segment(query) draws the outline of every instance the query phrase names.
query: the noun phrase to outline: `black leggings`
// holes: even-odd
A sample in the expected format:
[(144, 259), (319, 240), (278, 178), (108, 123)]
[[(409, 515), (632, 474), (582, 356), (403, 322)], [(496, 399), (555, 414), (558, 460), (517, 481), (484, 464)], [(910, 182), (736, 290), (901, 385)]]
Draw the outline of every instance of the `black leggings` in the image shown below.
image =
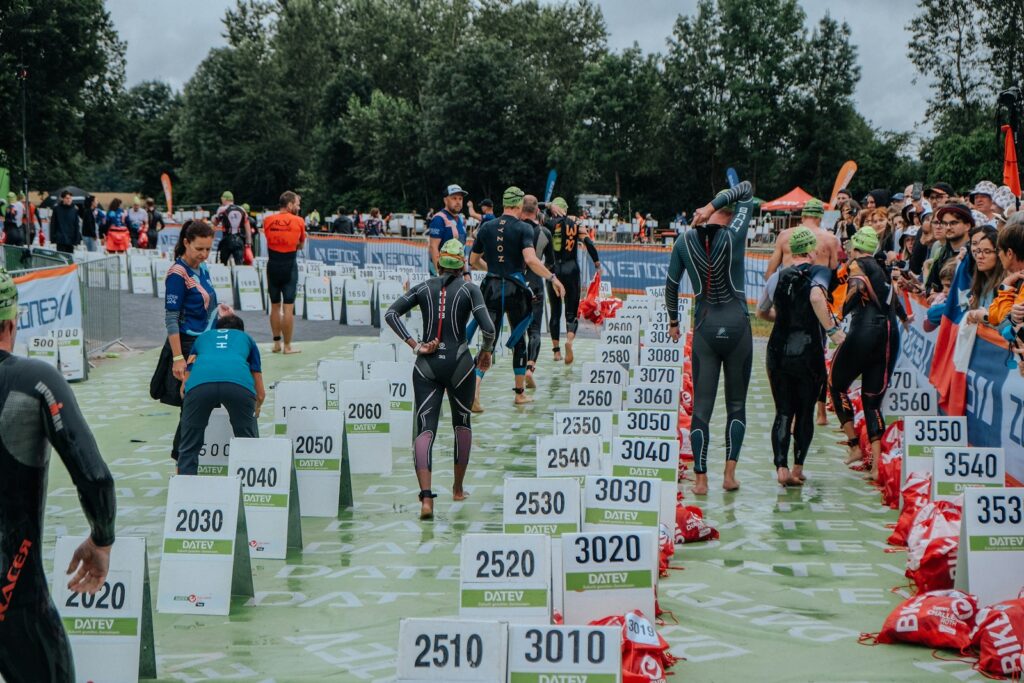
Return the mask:
[(453, 363), (433, 356), (421, 356), (417, 358), (413, 373), (413, 385), (416, 404), (415, 420), (414, 461), (415, 469), (432, 471), (432, 447), (437, 430), (442, 401), (447, 392), (455, 437), (455, 465), (468, 463), (472, 443), (471, 408), (474, 399), (476, 379), (473, 357), (467, 350), (461, 350)]
[(844, 342), (836, 351), (833, 357), (829, 379), (830, 390), (835, 411), (841, 425), (854, 420), (854, 410), (848, 394), (849, 387), (857, 377), (861, 377), (861, 395), (867, 430), (870, 441), (880, 440), (885, 430), (885, 422), (881, 411), (882, 400), (897, 359), (899, 347), (899, 335), (894, 318), (875, 317), (869, 320), (855, 320)]
[(229, 265), (231, 259), (234, 259), (235, 265), (243, 265), (244, 259), (244, 241), (240, 235), (224, 234), (221, 239), (218, 246), (218, 261), (224, 265)]
[(694, 472), (700, 474), (706, 474), (709, 425), (715, 403), (720, 374), (724, 366), (727, 419), (725, 450), (727, 460), (738, 460), (745, 433), (745, 406), (752, 365), (752, 336), (746, 306), (737, 301), (714, 305), (705, 304), (706, 311), (694, 332), (692, 350), (692, 362), (694, 391), (693, 402), (694, 412), (691, 425), (691, 446), (695, 461)]
[[(575, 335), (578, 329), (578, 311), (581, 291), (580, 274), (578, 266), (574, 262), (570, 264), (562, 264), (555, 267), (553, 271), (565, 288), (564, 304), (565, 308), (566, 332)], [(551, 339), (556, 342), (559, 340), (563, 306), (563, 299), (558, 297), (555, 293), (552, 285), (548, 283), (547, 288), (551, 311), (550, 310), (549, 328)]]
[(181, 434), (178, 463), (178, 475), (197, 475), (198, 469), (199, 453), (204, 443), (205, 435), (211, 413), (218, 405), (222, 405), (228, 412), (234, 437), (259, 438), (257, 419), (254, 414), (256, 401), (255, 394), (241, 385), (230, 382), (212, 382), (200, 384), (192, 388), (186, 393), (180, 420), (180, 430)]
[(814, 432), (814, 421), (816, 404), (821, 388), (824, 384), (823, 360), (818, 368), (812, 368), (809, 363), (801, 367), (769, 367), (767, 373), (775, 404), (776, 414), (772, 429), (771, 437), (775, 468), (788, 467), (788, 454), (792, 431), (795, 464), (803, 466)]
[(534, 295), (532, 302), (532, 320), (527, 331), (528, 343), (528, 352), (527, 357), (528, 365), (535, 366), (540, 354), (541, 344), (541, 330), (544, 307), (544, 287), (538, 276), (536, 284), (531, 282), (531, 289)]
[(485, 279), (482, 290), (489, 316), (494, 324), (496, 334), (500, 337), (503, 316), (508, 319), (510, 330), (510, 337), (505, 346), (513, 350), (513, 370), (516, 375), (525, 374), (528, 352), (526, 336), (528, 324), (526, 321), (533, 311), (530, 290), (525, 284), (521, 285), (497, 277)]
[[(4, 621), (0, 623), (0, 679), (10, 683), (74, 683), (75, 678), (73, 658), (70, 644), (56, 608), (47, 594), (43, 605), (38, 608), (13, 609), (4, 614)], [(32, 575), (27, 576), (23, 574), (19, 581), (33, 580)], [(36, 581), (46, 581), (41, 575)]]

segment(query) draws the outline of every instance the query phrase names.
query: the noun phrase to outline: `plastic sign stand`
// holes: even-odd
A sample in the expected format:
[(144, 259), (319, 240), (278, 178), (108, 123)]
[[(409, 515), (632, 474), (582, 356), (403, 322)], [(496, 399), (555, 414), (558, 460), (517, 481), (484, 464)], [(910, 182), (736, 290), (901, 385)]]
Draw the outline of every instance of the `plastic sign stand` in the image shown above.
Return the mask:
[(616, 531), (587, 532), (563, 535), (562, 540), (563, 560), (564, 614), (565, 624), (585, 624), (609, 615), (620, 614), (636, 609), (646, 615), (654, 614), (655, 591), (658, 561), (656, 550), (658, 531), (621, 529)]
[(652, 529), (656, 535), (661, 512), (660, 506), (661, 488), (658, 480), (645, 478), (602, 476), (589, 476), (585, 478), (583, 502), (583, 531), (599, 531), (625, 526)]
[(331, 291), (330, 280), (324, 277), (313, 275), (307, 275), (305, 279), (305, 314), (307, 319), (313, 321), (326, 321), (332, 319)]
[(625, 410), (618, 413), (617, 428), (617, 434), (621, 436), (640, 436), (676, 439), (678, 426), (678, 411), (650, 410)]
[(650, 366), (681, 367), (684, 360), (684, 351), (681, 344), (659, 345), (647, 344), (640, 351), (639, 360), (639, 364), (645, 366)]
[(397, 683), (451, 682), (456, 683), (502, 683), (506, 680), (507, 626), (504, 622), (425, 618), (407, 618), (400, 621), (398, 642)]
[(87, 367), (82, 327), (72, 327), (51, 330), (49, 336), (57, 341), (59, 369), (64, 377), (70, 381), (83, 380), (87, 378)]
[[(384, 318), (386, 313), (393, 303), (403, 296), (405, 292), (403, 283), (390, 280), (385, 280), (377, 284), (376, 299), (376, 313), (374, 324), (379, 327), (385, 327)], [(400, 273), (391, 273), (404, 279), (404, 275)]]
[(135, 294), (144, 294), (149, 295), (153, 294), (152, 266), (148, 257), (143, 255), (132, 255), (129, 259), (130, 274), (129, 272), (130, 288), (131, 292)]
[(323, 383), (326, 394), (326, 407), (330, 410), (339, 410), (339, 386), (341, 382), (351, 380), (358, 380), (362, 378), (363, 370), (361, 361), (349, 360), (325, 359), (319, 361), (317, 367), (317, 380)]
[(630, 384), (648, 384), (671, 385), (678, 391), (682, 385), (682, 371), (680, 367), (670, 367), (641, 365), (634, 368), (630, 371)]
[(581, 378), (583, 383), (626, 386), (629, 381), (628, 373), (622, 365), (614, 363), (585, 362), (582, 367), (582, 371)]
[(549, 623), (551, 606), (550, 575), (550, 542), (547, 536), (536, 534), (465, 534), (461, 542), (460, 582), (459, 595), (460, 617), (487, 619), (497, 619), (514, 623)]
[(565, 533), (575, 533), (581, 531), (581, 489), (577, 479), (568, 477), (551, 477), (539, 478), (511, 477), (504, 480), (503, 513), (503, 529), (505, 533), (534, 533), (557, 537)]
[(921, 472), (932, 473), (935, 449), (959, 446), (967, 446), (967, 430), (966, 417), (936, 416), (907, 416), (904, 421), (904, 448), (901, 472), (901, 485), (905, 482), (910, 472)]
[(393, 344), (387, 343), (357, 343), (354, 348), (354, 356), (355, 360), (362, 362), (364, 370), (364, 379), (369, 379), (366, 375), (366, 365), (371, 362), (380, 361), (386, 361), (395, 362), (397, 358), (396, 348)]
[[(167, 272), (173, 264), (172, 260), (164, 258), (151, 258), (152, 276), (154, 284), (154, 297), (163, 299), (165, 295), (165, 288)], [(91, 282), (89, 286), (94, 286)], [(101, 282), (99, 286), (104, 286)]]
[(115, 255), (117, 258), (116, 273), (111, 273), (111, 289), (116, 288), (122, 291), (129, 291), (130, 287), (129, 285), (130, 281), (128, 269), (127, 254), (120, 253)]
[[(335, 411), (294, 411), (287, 417), (287, 434), (292, 444), (301, 516), (334, 518), (343, 506), (341, 497), (342, 483), (343, 420)], [(351, 496), (351, 480), (349, 475), (345, 483), (349, 496)]]
[[(658, 410), (669, 411), (678, 409), (680, 398), (680, 388), (678, 384), (664, 383), (631, 383), (626, 390), (626, 402), (625, 406), (627, 410)], [(645, 347), (641, 353), (651, 350), (651, 347)]]
[(211, 415), (204, 436), (204, 444), (199, 454), (197, 474), (211, 476), (225, 476), (229, 474), (230, 443), (233, 438), (233, 431), (227, 411), (223, 408), (217, 407)]
[(344, 325), (370, 325), (372, 321), (371, 310), (372, 291), (373, 287), (371, 282), (364, 278), (350, 278), (345, 282), (344, 298), (345, 303), (344, 312)]
[(935, 447), (934, 452), (932, 487), (932, 499), (953, 500), (964, 493), (965, 489), (976, 487), (1001, 488), (1006, 486), (1005, 457), (1003, 448), (980, 448), (958, 447), (945, 448)]
[(625, 345), (618, 345), (600, 344), (595, 347), (595, 361), (602, 363), (617, 363), (628, 368), (638, 364), (638, 350), (635, 346)]
[(338, 321), (343, 320), (344, 306), (344, 298), (345, 286), (348, 278), (340, 275), (331, 275), (329, 278), (331, 294), (332, 308), (332, 319)]
[(622, 683), (621, 656), (622, 628), (587, 626), (534, 626), (510, 624), (508, 628), (508, 683)]
[(373, 361), (366, 364), (366, 379), (387, 381), (390, 397), (392, 446), (396, 448), (408, 447), (412, 443), (414, 422), (414, 400), (412, 378), (414, 364), (389, 361)]
[(217, 296), (218, 303), (222, 303), (234, 306), (234, 294), (232, 284), (230, 267), (219, 263), (206, 262), (210, 278)]
[(964, 505), (955, 581), (956, 588), (977, 595), (979, 605), (991, 605), (1004, 600), (1015, 599), (1024, 588), (1024, 488), (969, 488), (964, 491)]
[(240, 478), (249, 537), (248, 545), (251, 556), (285, 560), (288, 548), (301, 550), (300, 506), (292, 460), (292, 442), (286, 438), (233, 438), (230, 449), (235, 453), (231, 463), (232, 473)]
[(659, 521), (673, 530), (675, 522), (675, 512), (678, 487), (679, 446), (677, 440), (645, 437), (615, 437), (612, 445), (611, 472), (613, 476), (649, 478), (657, 480), (660, 492)]
[(245, 516), (242, 504), (240, 479), (236, 476), (212, 477), (176, 475), (169, 480), (157, 606), (158, 612), (199, 615), (229, 615), (232, 596), (250, 597), (254, 595)]
[(57, 340), (52, 337), (46, 336), (39, 336), (35, 337), (29, 337), (27, 345), (27, 356), (44, 362), (59, 370), (59, 350)]
[(622, 397), (621, 388), (617, 385), (595, 384), (572, 382), (570, 389), (570, 405), (579, 408), (617, 411), (621, 409)]
[(604, 453), (602, 440), (595, 435), (572, 435), (558, 434), (537, 437), (537, 477), (581, 477), (589, 475), (605, 474), (610, 471), (608, 467), (608, 460)]
[(326, 410), (326, 396), (323, 383), (315, 380), (296, 380), (294, 381), (279, 381), (274, 387), (274, 419), (276, 435), (286, 435), (287, 415), (294, 410)]
[(260, 278), (254, 266), (235, 266), (234, 273), (235, 284), (237, 296), (240, 311), (259, 311), (263, 309)]
[(67, 588), (68, 579), (62, 571), (70, 564), (74, 551), (87, 537), (62, 536), (57, 538), (54, 556), (53, 599), (71, 643), (77, 680), (86, 681), (94, 680), (112, 683), (133, 683), (144, 678), (156, 678), (156, 668), (151, 595), (145, 537), (119, 536), (111, 550), (109, 572), (104, 584), (95, 595), (74, 593)]
[(352, 474), (392, 474), (391, 414), (389, 385), (387, 381), (354, 380), (342, 382), (339, 386), (341, 412), (344, 419), (344, 454), (350, 465)]

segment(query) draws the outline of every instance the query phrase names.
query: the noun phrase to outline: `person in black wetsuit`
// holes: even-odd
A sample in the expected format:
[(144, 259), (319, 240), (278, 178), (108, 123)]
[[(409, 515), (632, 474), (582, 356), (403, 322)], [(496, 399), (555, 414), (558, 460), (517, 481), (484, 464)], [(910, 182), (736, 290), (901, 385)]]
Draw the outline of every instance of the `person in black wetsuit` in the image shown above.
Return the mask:
[[(473, 244), (470, 262), (473, 268), (487, 271), (482, 288), (485, 303), (496, 331), (500, 330), (503, 318), (507, 317), (511, 330), (506, 346), (513, 350), (513, 360), (515, 404), (524, 404), (533, 400), (525, 394), (525, 377), (528, 355), (525, 334), (532, 320), (532, 295), (523, 272), (528, 268), (551, 283), (557, 296), (564, 296), (565, 288), (537, 257), (533, 242), (534, 234), (530, 226), (519, 219), (525, 194), (520, 188), (512, 186), (505, 190), (503, 197), (503, 215), (482, 225)], [(479, 386), (483, 379), (484, 371), (478, 368), (477, 396), (474, 400), (474, 409), (479, 402)]]
[[(525, 387), (532, 389), (536, 388), (534, 376), (542, 342), (541, 330), (544, 307), (544, 280), (538, 275), (530, 270), (525, 270), (525, 276), (532, 295), (532, 320), (527, 332), (527, 365), (525, 377)], [(520, 218), (533, 229), (535, 252), (541, 256), (543, 261), (548, 268), (553, 268), (554, 259), (551, 234), (547, 227), (538, 221), (538, 199), (533, 195), (525, 195)]]
[[(788, 244), (791, 254), (791, 265), (773, 274), (769, 280), (758, 308), (758, 316), (775, 323), (767, 345), (766, 368), (776, 410), (771, 439), (778, 482), (784, 486), (801, 486), (804, 480), (803, 465), (814, 433), (815, 405), (825, 378), (824, 338), (827, 336), (840, 345), (845, 335), (833, 319), (828, 307), (828, 288), (831, 281), (831, 272), (827, 267), (814, 264), (817, 237), (807, 226), (799, 226), (788, 235)], [(793, 441), (794, 465), (790, 472), (788, 458), (791, 436)]]
[(860, 228), (851, 240), (851, 257), (843, 317), (851, 316), (846, 339), (834, 353), (829, 378), (829, 385), (834, 408), (850, 448), (847, 464), (861, 459), (859, 440), (853, 426), (854, 410), (847, 391), (857, 377), (861, 377), (861, 398), (872, 455), (871, 478), (877, 479), (882, 436), (886, 427), (881, 409), (882, 400), (898, 356), (899, 344), (898, 318), (906, 320), (906, 315), (884, 267), (874, 256), (880, 242), (872, 227)]
[[(453, 496), (456, 501), (466, 498), (463, 486), (472, 444), (471, 409), (476, 384), (474, 369), (486, 370), (490, 367), (495, 331), (478, 286), (462, 278), (465, 266), (464, 245), (457, 239), (450, 239), (440, 247), (438, 262), (439, 275), (415, 286), (393, 304), (385, 314), (385, 321), (397, 335), (405, 341), (417, 357), (413, 374), (416, 415), (414, 450), (414, 463), (420, 487), (421, 518), (428, 519), (433, 515), (433, 494), (431, 490), (432, 450), (443, 398), (447, 391), (455, 438), (455, 470)], [(417, 305), (423, 316), (423, 342), (416, 342), (400, 319)], [(472, 317), (482, 332), (482, 345), (476, 363), (469, 350), (466, 327)]]
[(684, 271), (689, 277), (695, 296), (692, 354), (693, 381), (694, 389), (691, 440), (696, 480), (692, 490), (699, 495), (707, 494), (707, 471), (708, 428), (713, 410), (720, 375), (724, 367), (727, 417), (725, 448), (726, 459), (723, 486), (728, 492), (739, 489), (735, 471), (745, 433), (745, 405), (752, 364), (752, 338), (745, 292), (745, 270), (744, 263), (746, 234), (754, 209), (752, 185), (745, 181), (730, 189), (720, 192), (712, 202), (695, 211), (693, 221), (694, 228), (683, 233), (676, 241), (672, 252), (665, 293), (671, 337), (677, 341), (680, 336), (678, 313), (678, 290)]
[(0, 272), (0, 465), (0, 679), (12, 683), (72, 683), (75, 679), (71, 648), (60, 617), (52, 601), (43, 567), (42, 537), (50, 443), (55, 447), (70, 474), (91, 529), (91, 536), (78, 547), (66, 572), (72, 574), (67, 587), (76, 592), (95, 593), (105, 582), (114, 535), (116, 505), (114, 483), (66, 381), (55, 368), (41, 361), (12, 356), (18, 307), (16, 287), (8, 274)]
[[(564, 362), (568, 365), (574, 363), (573, 344), (578, 327), (578, 312), (581, 289), (581, 275), (577, 258), (578, 247), (582, 242), (595, 266), (596, 272), (601, 272), (598, 253), (585, 228), (581, 228), (574, 217), (567, 215), (568, 205), (564, 198), (556, 197), (549, 206), (553, 217), (546, 223), (551, 235), (553, 260), (551, 270), (565, 287), (564, 301), (567, 338)], [(562, 317), (562, 300), (548, 287), (551, 309), (549, 324), (555, 362), (562, 360), (560, 345), (560, 332)]]

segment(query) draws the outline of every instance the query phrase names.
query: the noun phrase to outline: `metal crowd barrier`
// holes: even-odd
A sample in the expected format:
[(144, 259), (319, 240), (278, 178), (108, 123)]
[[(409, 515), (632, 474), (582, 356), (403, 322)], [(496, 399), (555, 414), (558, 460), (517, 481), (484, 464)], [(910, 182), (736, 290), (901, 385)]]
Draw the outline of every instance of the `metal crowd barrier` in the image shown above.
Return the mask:
[(2, 256), (0, 263), (4, 269), (11, 273), (42, 268), (63, 266), (71, 263), (70, 255), (48, 249), (7, 245), (0, 245), (0, 252)]
[(87, 353), (91, 355), (101, 353), (115, 345), (125, 346), (122, 341), (121, 294), (119, 278), (118, 259), (115, 255), (77, 263), (82, 295), (84, 333)]

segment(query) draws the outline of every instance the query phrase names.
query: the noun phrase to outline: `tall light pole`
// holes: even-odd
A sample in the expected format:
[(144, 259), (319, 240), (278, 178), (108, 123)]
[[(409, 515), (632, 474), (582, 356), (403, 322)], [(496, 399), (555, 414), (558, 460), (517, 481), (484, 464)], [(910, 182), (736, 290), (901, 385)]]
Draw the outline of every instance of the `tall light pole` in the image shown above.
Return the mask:
[(23, 190), (27, 202), (29, 185), (28, 178), (27, 143), (27, 97), (26, 92), (27, 88), (28, 68), (24, 63), (17, 64), (17, 76), (20, 82), (20, 89), (22, 124), (22, 143), (23, 153), (22, 180)]

